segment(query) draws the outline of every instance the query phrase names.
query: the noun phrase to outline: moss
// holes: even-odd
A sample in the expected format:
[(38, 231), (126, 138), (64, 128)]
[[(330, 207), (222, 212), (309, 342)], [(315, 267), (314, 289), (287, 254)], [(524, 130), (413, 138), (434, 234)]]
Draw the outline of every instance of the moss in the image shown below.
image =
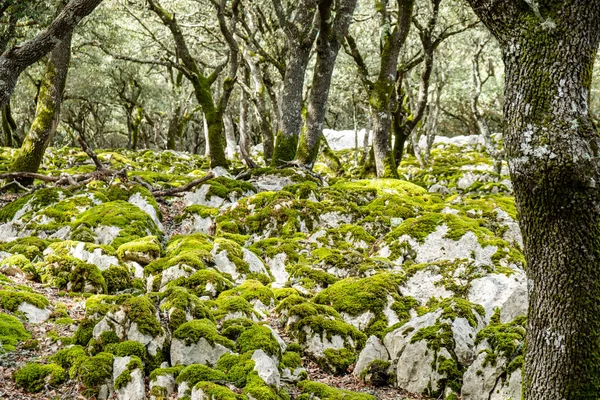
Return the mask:
[(114, 346), (113, 350), (113, 354), (120, 357), (131, 356), (135, 356), (144, 361), (147, 357), (147, 354), (145, 346), (139, 342), (127, 340), (119, 343)]
[(155, 369), (150, 373), (149, 377), (150, 381), (156, 380), (159, 376), (171, 375), (175, 378), (177, 378), (180, 373), (187, 367), (184, 366), (176, 366), (172, 367), (160, 368)]
[(404, 276), (385, 273), (380, 273), (370, 277), (361, 279), (353, 278), (349, 278), (336, 282), (318, 294), (312, 301), (318, 304), (330, 305), (339, 312), (343, 312), (353, 316), (357, 316), (369, 311), (378, 314), (383, 312), (388, 302), (388, 295), (399, 299), (400, 295), (398, 289), (405, 279)]
[(33, 293), (28, 293), (20, 291), (0, 290), (0, 308), (13, 312), (17, 312), (19, 307), (23, 302), (28, 303), (36, 307), (41, 309), (45, 309), (49, 304), (48, 299), (41, 295)]
[(198, 297), (186, 289), (181, 287), (174, 286), (168, 288), (164, 293), (164, 297), (160, 307), (161, 310), (169, 312), (169, 327), (171, 331), (175, 331), (179, 326), (187, 321), (187, 314), (191, 315), (195, 319), (201, 319), (205, 318), (214, 321), (214, 317), (206, 302), (201, 301)]
[(93, 329), (98, 321), (87, 318), (80, 322), (76, 331), (73, 337), (73, 344), (85, 346), (89, 343), (93, 336)]
[[(184, 277), (173, 280), (166, 286), (171, 287), (180, 286), (189, 289), (194, 294), (199, 297), (206, 296), (214, 296), (213, 290), (217, 295), (224, 291), (233, 287), (233, 283), (219, 272), (212, 270), (199, 270), (189, 277), (185, 278)], [(210, 284), (210, 287), (207, 291), (207, 285)]]
[(235, 343), (228, 339), (218, 333), (216, 326), (213, 322), (207, 319), (203, 319), (199, 320), (193, 320), (183, 324), (173, 333), (173, 337), (177, 339), (183, 340), (186, 345), (190, 345), (198, 342), (202, 338), (212, 345), (216, 343), (220, 344), (232, 350), (235, 350)]
[(143, 370), (143, 364), (140, 358), (132, 355), (131, 359), (127, 365), (125, 370), (114, 380), (114, 388), (118, 390), (127, 386), (127, 385), (131, 380), (131, 373), (137, 369), (144, 371)]
[(223, 372), (227, 375), (227, 380), (239, 388), (244, 387), (246, 384), (249, 373), (253, 370), (255, 362), (251, 360), (252, 353), (245, 353), (241, 355), (235, 354), (225, 354), (217, 361), (216, 369)]
[(356, 362), (356, 356), (353, 351), (344, 348), (342, 349), (330, 349), (332, 348), (324, 350), (324, 357), (316, 361), (321, 367), (321, 368), (336, 375), (343, 375), (347, 373), (350, 366)]
[[(109, 201), (129, 201), (134, 194), (139, 194), (142, 198), (154, 208), (158, 217), (162, 219), (160, 209), (152, 193), (146, 188), (140, 185), (128, 185), (121, 183), (111, 185), (105, 193)], [(131, 164), (126, 165), (130, 166)]]
[(290, 280), (297, 281), (302, 286), (308, 289), (325, 288), (339, 280), (337, 277), (322, 270), (308, 266), (308, 265), (299, 264), (292, 266), (290, 265), (287, 269), (290, 274)]
[(16, 371), (14, 375), (14, 379), (17, 386), (24, 388), (27, 392), (39, 392), (47, 386), (45, 385), (57, 386), (66, 380), (66, 374), (63, 368), (56, 364), (51, 364), (43, 365), (35, 363), (28, 363), (23, 367)]
[(358, 393), (340, 389), (334, 388), (322, 383), (305, 380), (299, 383), (298, 386), (301, 389), (302, 393), (298, 398), (298, 400), (308, 400), (316, 397), (329, 400), (375, 400), (374, 396), (364, 393)]
[(54, 321), (55, 324), (60, 325), (64, 325), (68, 326), (74, 324), (74, 320), (68, 317), (63, 317), (65, 318), (59, 318)]
[(120, 228), (119, 234), (110, 244), (114, 247), (118, 247), (123, 244), (150, 235), (161, 236), (161, 233), (150, 216), (137, 207), (125, 201), (120, 200), (101, 204), (90, 209), (79, 215), (78, 219), (72, 224), (72, 228), (76, 229), (81, 226), (93, 228), (97, 228), (101, 226), (114, 226)]
[(266, 385), (264, 381), (259, 377), (257, 371), (251, 371), (248, 375), (246, 380), (246, 384), (244, 388), (243, 393), (249, 397), (254, 398), (258, 400), (280, 400), (279, 396), (278, 396), (276, 391), (272, 388)]
[(74, 378), (76, 376), (79, 365), (88, 359), (86, 352), (82, 346), (75, 345), (71, 347), (60, 350), (50, 357), (50, 361), (51, 361), (59, 365), (66, 370), (69, 370), (69, 374), (70, 378)]
[(100, 353), (95, 356), (91, 357), (84, 361), (78, 366), (77, 375), (78, 379), (85, 387), (84, 393), (91, 396), (97, 394), (99, 387), (103, 384), (110, 382), (112, 377), (113, 355), (109, 353)]
[(239, 198), (250, 193), (256, 193), (257, 189), (250, 183), (240, 180), (236, 180), (223, 177), (218, 177), (210, 180), (207, 183), (210, 187), (207, 193), (206, 197), (209, 198), (213, 196), (217, 196), (224, 199)]
[(35, 237), (26, 237), (24, 238), (19, 238), (13, 241), (5, 243), (0, 244), (0, 251), (3, 251), (15, 254), (20, 254), (24, 256), (29, 260), (33, 260), (37, 257), (42, 257), (44, 251), (50, 243), (50, 241), (45, 240)]
[(198, 364), (194, 364), (186, 367), (181, 371), (177, 377), (177, 383), (180, 384), (186, 382), (190, 387), (194, 387), (198, 383), (203, 381), (208, 382), (222, 382), (227, 380), (226, 374), (221, 371), (213, 369), (205, 365)]
[(477, 345), (486, 340), (490, 347), (490, 349), (483, 350), (487, 353), (484, 365), (490, 364), (495, 367), (498, 357), (502, 357), (507, 360), (513, 371), (518, 368), (522, 362), (523, 348), (525, 337), (525, 327), (526, 317), (517, 317), (514, 321), (504, 324), (500, 322), (500, 311), (497, 309), (491, 319), (489, 324), (476, 335), (475, 344)]
[(202, 391), (206, 397), (212, 400), (240, 400), (244, 398), (244, 397), (240, 395), (236, 395), (234, 392), (227, 388), (211, 382), (199, 382), (193, 387), (197, 390), (202, 390)]
[[(10, 203), (1, 209), (0, 210), (0, 222), (7, 222), (13, 220), (18, 213), (23, 214), (24, 220), (28, 221), (31, 217), (32, 211), (36, 211), (48, 206), (60, 200), (61, 196), (66, 192), (60, 189), (52, 188), (45, 188), (36, 191), (33, 193), (20, 198), (17, 200)], [(26, 207), (27, 207), (25, 212), (21, 211)]]
[(302, 358), (298, 352), (294, 351), (286, 350), (282, 355), (279, 367), (282, 369), (285, 368), (294, 369), (302, 367)]
[(129, 297), (123, 304), (123, 309), (131, 322), (136, 324), (140, 333), (154, 337), (160, 336), (163, 332), (160, 322), (156, 319), (156, 310), (154, 306), (147, 296), (140, 296), (138, 297)]
[(28, 258), (21, 254), (17, 254), (7, 257), (0, 261), (0, 268), (10, 267), (14, 268), (18, 268), (22, 272), (33, 270), (33, 266)]
[(30, 335), (25, 329), (20, 320), (13, 316), (6, 314), (0, 312), (0, 354), (9, 351), (13, 351), (19, 342), (29, 339)]
[(73, 292), (82, 292), (103, 293), (107, 292), (106, 282), (101, 272), (96, 265), (89, 264), (74, 257), (52, 253), (45, 258), (44, 268), (42, 271), (42, 280), (59, 289), (66, 289)]
[(248, 329), (244, 330), (238, 338), (237, 342), (240, 352), (244, 353), (260, 349), (269, 355), (279, 357), (281, 353), (281, 348), (279, 344), (268, 327), (260, 325), (254, 325)]
[(125, 267), (112, 265), (107, 269), (101, 272), (103, 278), (106, 284), (106, 293), (116, 293), (127, 289), (131, 287), (131, 276), (128, 269)]
[(213, 313), (215, 319), (220, 320), (226, 318), (232, 314), (239, 313), (243, 313), (245, 318), (249, 318), (258, 317), (258, 315), (251, 304), (241, 296), (229, 296), (231, 297), (218, 298), (215, 303), (218, 308)]
[(192, 216), (198, 216), (202, 218), (209, 218), (213, 219), (221, 213), (218, 208), (201, 205), (192, 205), (186, 207), (182, 212), (182, 214), (177, 217), (177, 222), (181, 222), (186, 219), (190, 218)]
[(367, 383), (377, 387), (385, 386), (391, 383), (392, 377), (388, 372), (390, 368), (391, 364), (390, 362), (381, 360), (374, 360), (361, 372), (360, 377), (362, 379)]
[(288, 136), (281, 131), (276, 134), (275, 146), (271, 165), (274, 167), (278, 167), (290, 161), (294, 160), (296, 153), (299, 139), (298, 135), (293, 135)]
[(260, 282), (256, 280), (248, 279), (240, 285), (232, 289), (222, 292), (219, 296), (220, 299), (232, 296), (240, 296), (250, 302), (254, 300), (260, 300), (265, 305), (269, 306), (273, 300), (274, 302), (274, 296), (273, 292), (270, 288), (266, 287)]
[(117, 252), (118, 257), (123, 261), (126, 260), (130, 260), (146, 264), (160, 257), (162, 249), (157, 237), (155, 236), (149, 236), (125, 243), (118, 247)]

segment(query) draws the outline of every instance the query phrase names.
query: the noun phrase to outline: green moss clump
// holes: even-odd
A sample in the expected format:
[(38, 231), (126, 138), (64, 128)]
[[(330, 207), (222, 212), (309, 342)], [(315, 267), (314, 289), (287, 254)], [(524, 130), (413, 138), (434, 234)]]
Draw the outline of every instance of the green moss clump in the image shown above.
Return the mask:
[(26, 257), (30, 260), (34, 260), (37, 256), (41, 258), (45, 249), (46, 249), (50, 242), (46, 240), (37, 237), (31, 236), (32, 237), (19, 238), (13, 241), (5, 243), (0, 244), (0, 251), (3, 251), (15, 254), (20, 254)]
[(156, 337), (162, 334), (163, 330), (159, 321), (157, 320), (155, 307), (147, 296), (140, 296), (138, 297), (129, 297), (123, 304), (123, 308), (131, 322), (136, 324), (139, 331), (143, 334)]
[(112, 265), (107, 269), (101, 272), (103, 278), (106, 284), (107, 293), (116, 293), (130, 288), (132, 280), (131, 275), (129, 271), (126, 267), (120, 266), (116, 266)]
[(78, 219), (72, 224), (72, 228), (76, 229), (82, 226), (93, 228), (104, 226), (114, 226), (120, 228), (119, 234), (110, 244), (114, 247), (118, 247), (123, 244), (150, 235), (158, 236), (162, 235), (158, 228), (150, 216), (136, 206), (124, 201), (120, 200), (101, 204), (90, 209), (79, 215)]
[(29, 392), (40, 392), (46, 385), (57, 386), (66, 380), (66, 374), (63, 368), (56, 364), (51, 364), (43, 365), (35, 363), (28, 363), (23, 367), (16, 371), (14, 375), (15, 383)]
[(223, 386), (210, 382), (199, 382), (193, 387), (197, 390), (201, 390), (207, 398), (214, 400), (241, 400), (245, 398), (245, 396), (237, 395), (229, 389)]
[(29, 339), (30, 335), (25, 329), (20, 320), (13, 316), (6, 314), (0, 312), (0, 354), (9, 351), (13, 351), (19, 342)]
[(198, 364), (194, 364), (186, 367), (181, 371), (177, 377), (177, 383), (180, 384), (186, 382), (190, 387), (194, 387), (197, 383), (202, 381), (211, 382), (221, 382), (226, 381), (226, 374), (221, 371), (213, 369), (205, 365)]
[(19, 306), (23, 303), (28, 303), (36, 307), (41, 309), (45, 309), (49, 304), (48, 299), (41, 295), (37, 294), (20, 291), (4, 290), (0, 290), (0, 307), (8, 311), (14, 312), (18, 311)]
[(308, 400), (314, 397), (330, 400), (376, 400), (374, 396), (364, 393), (358, 393), (334, 388), (322, 383), (309, 381), (307, 380), (299, 383), (298, 387), (302, 390), (302, 394), (298, 398), (298, 400)]
[(273, 300), (274, 302), (274, 295), (272, 290), (256, 280), (248, 279), (242, 284), (220, 294), (219, 298), (224, 298), (232, 296), (240, 296), (250, 302), (253, 300), (259, 300), (266, 306), (270, 305)]
[(281, 348), (279, 344), (268, 327), (260, 325), (255, 325), (243, 331), (237, 341), (241, 353), (243, 353), (260, 349), (271, 356), (279, 357), (281, 353)]
[(82, 346), (76, 345), (71, 347), (60, 350), (52, 356), (51, 356), (49, 360), (59, 365), (66, 370), (69, 370), (69, 377), (74, 378), (77, 374), (77, 372), (79, 365), (88, 359), (86, 352)]
[(84, 393), (90, 396), (97, 395), (100, 386), (106, 383), (109, 383), (112, 377), (113, 359), (113, 354), (103, 352), (82, 362), (79, 366), (77, 372), (78, 379), (85, 387)]
[(103, 293), (107, 292), (106, 282), (99, 268), (95, 265), (89, 264), (71, 256), (55, 254), (54, 253), (46, 256), (42, 273), (42, 280), (59, 289), (66, 289), (72, 292), (82, 292)]
[(228, 353), (221, 356), (217, 363), (216, 369), (223, 372), (227, 375), (227, 380), (239, 388), (245, 387), (248, 376), (253, 369), (255, 364), (251, 359), (252, 353), (248, 352), (240, 355), (236, 354)]
[(236, 347), (234, 342), (219, 334), (215, 324), (211, 321), (207, 319), (203, 319), (199, 320), (193, 320), (183, 324), (173, 333), (173, 337), (184, 341), (187, 346), (198, 342), (202, 338), (203, 338), (212, 345), (216, 343), (220, 344), (234, 351)]
[(143, 371), (143, 364), (140, 358), (136, 356), (132, 356), (124, 371), (114, 380), (114, 388), (118, 390), (126, 386), (131, 380), (131, 373), (137, 369)]
[(509, 362), (510, 372), (511, 372), (521, 367), (523, 360), (526, 317), (517, 317), (514, 321), (504, 324), (500, 322), (500, 311), (497, 309), (491, 319), (489, 324), (476, 335), (475, 344), (478, 345), (486, 339), (491, 349), (485, 349), (486, 355), (484, 365), (496, 365), (498, 357), (502, 357)]
[(158, 259), (161, 255), (162, 250), (161, 245), (156, 236), (149, 236), (125, 243), (118, 247), (117, 252), (118, 257), (123, 261), (128, 260), (139, 262), (142, 264), (147, 264), (154, 260)]
[(220, 320), (225, 318), (233, 314), (242, 313), (245, 318), (250, 318), (257, 317), (258, 315), (251, 304), (241, 296), (233, 296), (231, 297), (220, 298), (215, 301), (215, 305), (219, 308), (213, 312), (216, 320)]
[[(300, 352), (287, 350), (282, 355), (280, 363), (280, 369), (287, 368), (294, 369), (302, 367), (302, 359), (299, 353)], [(289, 345), (288, 348), (289, 350)]]
[(342, 349), (326, 349), (324, 352), (324, 357), (316, 361), (321, 367), (323, 369), (337, 375), (343, 375), (348, 373), (348, 368), (356, 362), (356, 354), (352, 351), (344, 348)]
[(147, 356), (147, 351), (143, 344), (135, 341), (124, 341), (114, 345), (112, 353), (116, 356), (122, 357), (129, 356), (135, 356), (142, 360), (145, 360)]

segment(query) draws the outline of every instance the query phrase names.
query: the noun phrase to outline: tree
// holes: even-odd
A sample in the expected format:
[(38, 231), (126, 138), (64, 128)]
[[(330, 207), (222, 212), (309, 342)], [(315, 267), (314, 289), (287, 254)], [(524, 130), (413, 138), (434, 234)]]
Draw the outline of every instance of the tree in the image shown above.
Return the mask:
[(313, 166), (318, 154), (320, 141), (326, 114), (330, 88), (334, 68), (338, 53), (348, 31), (356, 5), (357, 0), (339, 0), (335, 9), (333, 0), (323, 0), (319, 3), (320, 25), (319, 36), (317, 40), (317, 58), (312, 87), (309, 100), (306, 123), (301, 135), (296, 158), (300, 163), (310, 168)]
[(504, 142), (523, 234), (529, 284), (529, 313), (527, 325), (524, 390), (527, 400), (566, 399), (595, 399), (600, 398), (600, 240), (600, 137), (590, 118), (589, 109), (593, 67), (600, 40), (600, 1), (518, 1), (469, 0), (470, 5), (500, 44), (506, 69), (504, 114), (506, 119)]
[[(60, 118), (60, 109), (71, 57), (71, 49), (72, 33), (67, 33), (62, 40), (52, 51), (47, 64), (45, 74), (42, 81), (38, 98), (36, 114), (32, 125), (11, 167), (13, 172), (37, 172), (42, 161), (45, 151), (55, 134)], [(26, 184), (32, 183), (33, 179), (23, 179)]]
[(62, 11), (47, 28), (34, 38), (18, 46), (11, 48), (3, 53), (0, 57), (0, 106), (4, 106), (8, 102), (20, 75), (26, 68), (40, 60), (58, 44), (71, 34), (80, 21), (94, 10), (103, 0), (71, 0)]

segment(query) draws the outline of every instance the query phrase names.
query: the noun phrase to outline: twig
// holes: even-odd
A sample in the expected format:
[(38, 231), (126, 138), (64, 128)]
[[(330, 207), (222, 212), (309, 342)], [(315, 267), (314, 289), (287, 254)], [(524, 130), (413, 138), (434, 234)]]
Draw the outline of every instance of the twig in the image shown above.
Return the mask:
[(107, 170), (106, 169), (95, 153), (88, 145), (85, 139), (82, 134), (80, 134), (77, 139), (82, 149), (93, 161), (96, 166), (97, 171)]
[(187, 191), (190, 189), (215, 177), (215, 173), (211, 172), (203, 177), (199, 179), (193, 181), (185, 185), (180, 187), (167, 190), (155, 190), (151, 193), (156, 197), (162, 197), (171, 196), (183, 192)]
[(26, 192), (31, 192), (31, 190), (27, 188), (20, 184), (17, 180), (13, 180), (13, 181), (5, 185), (0, 188), (0, 193), (3, 193), (13, 186), (17, 186), (20, 189)]

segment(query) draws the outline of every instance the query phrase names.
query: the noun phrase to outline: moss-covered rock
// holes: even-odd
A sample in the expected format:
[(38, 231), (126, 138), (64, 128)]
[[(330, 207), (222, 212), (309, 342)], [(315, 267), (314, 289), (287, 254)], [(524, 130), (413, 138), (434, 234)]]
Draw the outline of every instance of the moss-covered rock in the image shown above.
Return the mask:
[(66, 380), (67, 375), (62, 367), (56, 364), (48, 364), (44, 365), (36, 363), (28, 363), (23, 367), (16, 371), (14, 375), (15, 383), (24, 389), (29, 392), (39, 392), (47, 386), (57, 386)]
[(4, 313), (0, 313), (0, 354), (9, 351), (13, 351), (19, 342), (29, 339), (30, 335), (25, 329), (20, 320), (13, 316)]

